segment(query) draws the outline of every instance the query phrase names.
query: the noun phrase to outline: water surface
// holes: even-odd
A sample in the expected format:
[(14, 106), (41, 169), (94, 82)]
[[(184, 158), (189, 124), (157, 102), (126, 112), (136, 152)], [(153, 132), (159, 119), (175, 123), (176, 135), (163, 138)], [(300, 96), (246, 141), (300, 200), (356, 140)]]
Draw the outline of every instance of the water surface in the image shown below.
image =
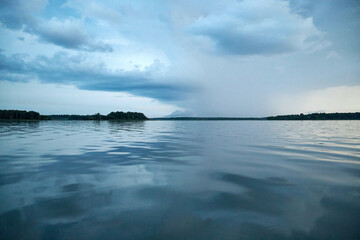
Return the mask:
[(0, 122), (0, 239), (219, 239), (360, 239), (360, 121), (148, 121), (142, 122), (43, 121), (39, 122)]

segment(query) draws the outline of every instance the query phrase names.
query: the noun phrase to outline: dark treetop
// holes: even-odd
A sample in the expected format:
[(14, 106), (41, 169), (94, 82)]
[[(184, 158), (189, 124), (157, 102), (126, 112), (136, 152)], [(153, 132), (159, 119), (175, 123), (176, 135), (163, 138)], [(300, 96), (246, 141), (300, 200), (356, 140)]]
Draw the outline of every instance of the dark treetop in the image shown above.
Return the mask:
[(32, 111), (15, 110), (0, 110), (0, 119), (12, 119), (17, 120), (15, 119), (24, 120), (40, 120), (41, 118), (40, 114), (38, 112)]

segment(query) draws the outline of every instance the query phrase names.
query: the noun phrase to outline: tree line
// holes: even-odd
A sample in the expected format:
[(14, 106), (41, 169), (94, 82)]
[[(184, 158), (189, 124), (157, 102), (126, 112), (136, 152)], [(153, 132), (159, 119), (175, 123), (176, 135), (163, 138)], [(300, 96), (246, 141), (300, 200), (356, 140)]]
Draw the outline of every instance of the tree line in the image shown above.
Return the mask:
[(128, 121), (135, 120), (149, 120), (143, 113), (135, 112), (123, 112), (119, 111), (110, 113), (106, 115), (102, 115), (99, 113), (92, 115), (41, 115), (37, 112), (33, 111), (13, 110), (0, 110), (0, 119), (13, 120), (124, 120)]
[(360, 120), (360, 112), (357, 112), (353, 113), (323, 113), (302, 114), (285, 115), (281, 115), (268, 117), (265, 119), (270, 120)]
[(57, 120), (125, 120), (129, 121), (134, 120), (148, 120), (148, 119), (143, 113), (135, 112), (126, 112), (119, 111), (115, 112), (112, 112), (106, 115), (102, 115), (99, 113), (92, 115), (50, 115), (46, 116), (50, 119)]
[(40, 114), (37, 112), (33, 111), (15, 110), (0, 110), (0, 119), (12, 119), (17, 120), (15, 119), (33, 120), (40, 120), (41, 118)]

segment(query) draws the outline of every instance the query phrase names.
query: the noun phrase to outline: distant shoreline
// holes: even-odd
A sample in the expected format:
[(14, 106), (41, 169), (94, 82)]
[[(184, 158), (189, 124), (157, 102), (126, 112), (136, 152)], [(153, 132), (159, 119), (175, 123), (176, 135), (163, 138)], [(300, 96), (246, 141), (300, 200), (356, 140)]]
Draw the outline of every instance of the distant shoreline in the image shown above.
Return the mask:
[(159, 118), (150, 118), (150, 120), (159, 120), (182, 121), (242, 121), (246, 120), (251, 121), (255, 120), (260, 121), (303, 121), (326, 120), (360, 120), (360, 112), (353, 113), (321, 113), (303, 114), (283, 115), (264, 117), (259, 118), (245, 117), (181, 117)]
[(20, 121), (25, 120), (29, 121), (50, 120), (67, 120), (71, 121), (75, 120), (100, 121), (108, 120), (121, 121), (146, 121), (144, 120), (159, 121), (163, 120), (168, 121), (247, 121), (286, 121), (303, 121), (326, 120), (360, 120), (360, 112), (346, 113), (322, 113), (302, 114), (283, 115), (264, 117), (257, 118), (249, 117), (181, 117), (147, 118), (143, 113), (135, 112), (112, 112), (106, 115), (97, 114), (91, 115), (70, 115), (66, 114), (60, 115), (41, 115), (37, 112), (33, 111), (15, 110), (0, 110), (0, 120), (11, 121)]
[(157, 121), (165, 120), (172, 121), (209, 121), (207, 120), (214, 121), (234, 121), (253, 120), (268, 120), (265, 118), (245, 118), (227, 117), (171, 117), (169, 118), (151, 118), (148, 120)]

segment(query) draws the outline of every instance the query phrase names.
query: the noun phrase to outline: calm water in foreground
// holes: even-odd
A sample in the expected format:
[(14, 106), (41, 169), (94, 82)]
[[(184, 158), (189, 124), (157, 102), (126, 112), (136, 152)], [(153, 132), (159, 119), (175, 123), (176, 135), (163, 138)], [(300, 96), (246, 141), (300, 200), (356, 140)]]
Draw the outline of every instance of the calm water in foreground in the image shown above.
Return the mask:
[(181, 239), (360, 239), (360, 121), (150, 121), (142, 122), (45, 121), (41, 122), (0, 122), (0, 239)]

